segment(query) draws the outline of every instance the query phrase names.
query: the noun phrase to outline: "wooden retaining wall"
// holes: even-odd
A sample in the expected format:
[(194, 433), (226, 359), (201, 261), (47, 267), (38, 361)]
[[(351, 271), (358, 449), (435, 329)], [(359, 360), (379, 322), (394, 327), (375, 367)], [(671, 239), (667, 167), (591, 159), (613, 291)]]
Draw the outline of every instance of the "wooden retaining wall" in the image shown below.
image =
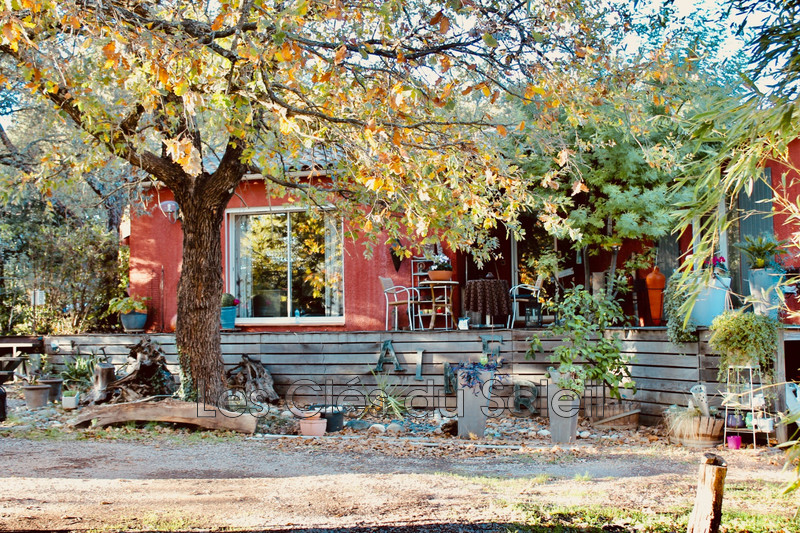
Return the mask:
[[(544, 352), (527, 359), (528, 339), (536, 330), (486, 330), (415, 332), (222, 333), (222, 350), (226, 367), (231, 368), (245, 355), (260, 359), (274, 376), (277, 392), (285, 397), (288, 393), (298, 405), (314, 402), (330, 403), (345, 391), (350, 391), (350, 398), (375, 390), (380, 380), (398, 386), (397, 391), (425, 398), (415, 400), (415, 406), (426, 401), (428, 406), (453, 408), (456, 396), (444, 394), (444, 362), (454, 366), (463, 361), (478, 361), (483, 353), (484, 343), (480, 336), (487, 336), (489, 350), (498, 346), (500, 358), (506, 361), (500, 372), (509, 376), (497, 397), (507, 398), (511, 393), (513, 380), (527, 380), (541, 386), (536, 406), (545, 413), (545, 371), (550, 365), (548, 355), (560, 343), (559, 339), (543, 337)], [(644, 423), (656, 423), (665, 408), (673, 404), (686, 405), (691, 387), (699, 382), (705, 383), (710, 393), (716, 393), (717, 356), (709, 353), (707, 332), (701, 332), (699, 342), (677, 346), (668, 342), (664, 328), (642, 328), (617, 331), (623, 341), (623, 352), (631, 357), (631, 371), (639, 390), (632, 398), (641, 403)], [(81, 335), (44, 338), (44, 347), (56, 364), (75, 354), (104, 353), (113, 364), (125, 364), (129, 348), (141, 338), (137, 335)], [(382, 346), (389, 339), (403, 371), (396, 372), (392, 363), (386, 363), (380, 377), (373, 374)], [(177, 357), (174, 335), (155, 334), (150, 337), (162, 346), (171, 370), (177, 374)], [(421, 381), (415, 380), (420, 350), (422, 354)], [(59, 347), (57, 353), (52, 350), (53, 342)], [(719, 398), (713, 398), (711, 404), (719, 404)], [(320, 388), (316, 393), (314, 383)]]

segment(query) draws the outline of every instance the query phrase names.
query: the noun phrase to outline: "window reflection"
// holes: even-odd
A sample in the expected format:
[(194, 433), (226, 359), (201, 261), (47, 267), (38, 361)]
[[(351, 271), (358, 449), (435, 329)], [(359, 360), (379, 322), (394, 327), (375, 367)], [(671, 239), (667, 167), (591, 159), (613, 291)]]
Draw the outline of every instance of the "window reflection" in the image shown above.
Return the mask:
[(240, 301), (239, 317), (318, 317), (343, 316), (342, 286), (341, 236), (334, 217), (328, 213), (316, 211), (292, 211), (234, 215), (234, 229), (235, 278), (237, 295)]

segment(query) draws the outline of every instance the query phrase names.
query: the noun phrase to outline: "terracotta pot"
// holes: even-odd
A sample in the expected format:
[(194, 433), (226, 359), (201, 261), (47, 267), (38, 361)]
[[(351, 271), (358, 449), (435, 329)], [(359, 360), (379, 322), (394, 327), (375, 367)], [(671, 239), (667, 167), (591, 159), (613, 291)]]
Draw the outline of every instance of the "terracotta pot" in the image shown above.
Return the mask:
[(322, 436), (325, 434), (328, 420), (321, 418), (318, 415), (312, 418), (301, 419), (299, 422), (300, 430), (300, 434), (306, 436)]
[(661, 326), (663, 303), (663, 295), (666, 282), (666, 276), (661, 272), (657, 266), (646, 276), (645, 280), (648, 291), (648, 296), (651, 318), (655, 326)]
[(450, 281), (452, 278), (452, 271), (444, 270), (428, 270), (428, 276), (431, 281)]

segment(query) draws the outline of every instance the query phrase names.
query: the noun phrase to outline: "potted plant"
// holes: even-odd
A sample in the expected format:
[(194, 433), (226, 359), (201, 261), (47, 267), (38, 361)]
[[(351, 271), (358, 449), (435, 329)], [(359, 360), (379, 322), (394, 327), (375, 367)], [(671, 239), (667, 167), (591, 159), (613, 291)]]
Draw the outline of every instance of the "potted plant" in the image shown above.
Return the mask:
[(51, 387), (48, 385), (39, 384), (39, 376), (35, 373), (30, 373), (26, 376), (16, 375), (26, 382), (22, 387), (26, 405), (30, 409), (40, 408), (46, 405), (49, 398)]
[(123, 329), (127, 332), (140, 332), (144, 330), (147, 319), (147, 302), (150, 298), (136, 296), (114, 297), (109, 303), (109, 313), (119, 313)]
[(231, 293), (223, 293), (221, 299), (220, 321), (221, 325), (221, 329), (235, 329), (236, 307), (240, 302), (239, 299), (235, 298)]
[(725, 257), (714, 254), (710, 260), (705, 262), (703, 270), (697, 271), (694, 281), (700, 287), (690, 314), (691, 321), (697, 326), (709, 326), (715, 317), (724, 312), (731, 283), (731, 278), (727, 270)]
[(76, 390), (68, 390), (63, 392), (62, 399), (62, 408), (65, 410), (72, 410), (77, 409), (78, 405), (79, 397), (79, 392)]
[(771, 380), (774, 369), (774, 362), (778, 338), (778, 321), (771, 317), (737, 310), (725, 312), (714, 320), (711, 326), (712, 335), (709, 340), (709, 344), (714, 351), (720, 354), (719, 371), (718, 380), (726, 379), (728, 369), (734, 367), (748, 367), (760, 369), (762, 374)]
[(428, 276), (431, 281), (450, 281), (452, 277), (452, 271), (453, 269), (451, 261), (447, 255), (443, 254), (438, 254), (432, 257), (432, 264), (428, 271)]
[(745, 236), (744, 241), (733, 245), (743, 252), (749, 261), (751, 266), (749, 281), (751, 297), (754, 312), (758, 314), (767, 314), (773, 318), (777, 317), (780, 298), (777, 291), (781, 273), (777, 268), (778, 264), (776, 258), (788, 252), (782, 248), (788, 241), (778, 241), (771, 235), (762, 235), (757, 237)]
[[(624, 316), (620, 304), (612, 299), (594, 296), (579, 285), (565, 291), (564, 296), (558, 304), (549, 303), (549, 307), (555, 308), (561, 318), (551, 330), (553, 336), (563, 338), (563, 342), (550, 354), (550, 361), (559, 365), (549, 370), (550, 383), (548, 387), (548, 410), (550, 417), (551, 436), (554, 442), (568, 442), (576, 438), (578, 409), (577, 405), (588, 381), (603, 383), (612, 398), (622, 399), (621, 389), (635, 389), (630, 373), (628, 358), (621, 353), (621, 342), (617, 333), (611, 334), (608, 329), (623, 322)], [(530, 358), (543, 349), (541, 339), (534, 334), (526, 357)], [(554, 411), (550, 413), (551, 403)]]
[(52, 364), (50, 363), (48, 354), (40, 354), (39, 361), (39, 367), (41, 375), (39, 379), (39, 384), (43, 385), (47, 385), (50, 387), (50, 391), (48, 400), (53, 403), (57, 402), (61, 395), (63, 380), (62, 378), (55, 375), (55, 370)]
[(455, 368), (457, 377), (457, 403), (458, 437), (463, 438), (482, 438), (485, 431), (492, 385), (497, 367), (496, 363), (487, 359), (480, 362), (459, 363)]

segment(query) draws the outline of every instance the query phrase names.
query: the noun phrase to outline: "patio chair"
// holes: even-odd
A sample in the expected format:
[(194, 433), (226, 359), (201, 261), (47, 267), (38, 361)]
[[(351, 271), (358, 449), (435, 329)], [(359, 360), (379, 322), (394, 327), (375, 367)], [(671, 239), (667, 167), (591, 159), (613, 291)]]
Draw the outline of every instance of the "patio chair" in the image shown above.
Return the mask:
[(405, 306), (409, 321), (409, 328), (414, 331), (413, 316), (413, 308), (420, 299), (418, 289), (411, 287), (407, 287), (399, 285), (394, 285), (392, 278), (382, 277), (378, 276), (382, 285), (386, 304), (385, 317), (385, 329), (389, 331), (389, 314), (391, 309), (394, 315), (394, 330), (399, 329), (398, 324), (398, 307)]
[(517, 315), (517, 304), (532, 304), (538, 302), (545, 276), (539, 274), (534, 285), (526, 284), (518, 284), (511, 288), (509, 292), (512, 300), (512, 312), (508, 319), (507, 328), (512, 328), (515, 323)]

